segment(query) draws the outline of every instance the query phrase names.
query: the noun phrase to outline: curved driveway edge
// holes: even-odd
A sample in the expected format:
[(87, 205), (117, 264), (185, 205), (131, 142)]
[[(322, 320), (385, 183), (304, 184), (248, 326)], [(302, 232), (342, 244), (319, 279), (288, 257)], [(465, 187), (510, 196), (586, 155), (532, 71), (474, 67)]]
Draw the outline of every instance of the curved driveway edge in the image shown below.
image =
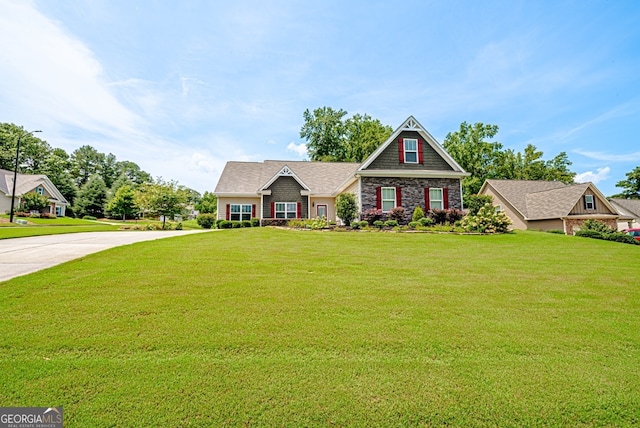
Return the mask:
[(124, 231), (102, 232), (87, 232), (51, 235), (6, 239), (0, 240), (0, 282), (40, 270), (93, 253), (105, 250), (110, 248), (139, 242), (185, 235), (195, 233), (210, 232), (206, 230), (184, 230), (182, 231)]

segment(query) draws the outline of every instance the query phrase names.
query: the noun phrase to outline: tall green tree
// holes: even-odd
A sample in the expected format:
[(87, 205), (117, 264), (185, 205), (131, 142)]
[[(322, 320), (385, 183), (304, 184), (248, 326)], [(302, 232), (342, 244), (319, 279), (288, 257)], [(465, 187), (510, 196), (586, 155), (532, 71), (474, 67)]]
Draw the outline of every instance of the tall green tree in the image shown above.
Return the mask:
[(351, 222), (356, 218), (358, 209), (356, 196), (352, 193), (341, 193), (336, 199), (336, 213), (339, 218), (344, 222), (346, 226), (350, 226)]
[(43, 162), (39, 172), (46, 175), (58, 189), (69, 203), (73, 204), (76, 195), (78, 190), (69, 171), (70, 167), (70, 162), (69, 155), (62, 149), (56, 148), (51, 153)]
[(84, 145), (72, 152), (71, 157), (71, 165), (70, 172), (77, 186), (82, 187), (89, 179), (94, 174), (102, 175), (102, 168), (104, 163), (105, 155), (99, 152), (93, 147), (88, 145)]
[(199, 211), (200, 213), (204, 214), (206, 213), (211, 214), (215, 214), (217, 211), (217, 197), (211, 192), (205, 191), (200, 201), (195, 205), (195, 209)]
[(632, 171), (626, 173), (626, 179), (619, 181), (615, 186), (623, 189), (622, 192), (613, 196), (614, 197), (628, 199), (640, 199), (640, 166), (636, 166)]
[(316, 109), (312, 112), (306, 109), (303, 116), (305, 122), (302, 127), (300, 133), (301, 138), (307, 139), (307, 149), (312, 161), (338, 161), (345, 157), (343, 141), (345, 132), (345, 126), (343, 119), (347, 112), (341, 109), (336, 111), (330, 107), (322, 107)]
[(447, 134), (444, 141), (443, 146), (462, 168), (472, 175), (463, 179), (463, 190), (464, 198), (477, 194), (485, 180), (494, 178), (503, 179), (560, 181), (568, 184), (572, 183), (575, 175), (569, 168), (571, 164), (566, 153), (562, 152), (550, 160), (543, 160), (544, 154), (533, 145), (527, 145), (522, 153), (511, 149), (503, 150), (502, 144), (492, 140), (498, 132), (498, 126), (479, 123), (473, 125), (463, 122), (458, 131)]
[(114, 181), (118, 178), (119, 174), (116, 156), (111, 153), (103, 156), (102, 161), (100, 167), (100, 171), (104, 182), (107, 188), (111, 188)]
[(43, 162), (50, 154), (52, 150), (51, 146), (45, 141), (30, 133), (22, 127), (11, 123), (0, 123), (0, 169), (14, 170), (18, 138), (20, 138), (20, 151), (18, 161), (18, 171), (22, 173), (40, 173), (41, 166)]
[(477, 123), (473, 125), (463, 122), (458, 130), (447, 134), (443, 143), (444, 147), (447, 151), (465, 171), (472, 175), (463, 179), (463, 187), (464, 195), (477, 194), (486, 178), (496, 178), (498, 165), (497, 161), (501, 156), (502, 144), (489, 140), (494, 138), (498, 131), (498, 125), (486, 125), (482, 123)]
[(121, 176), (122, 174), (126, 175), (131, 182), (136, 185), (153, 182), (152, 176), (148, 173), (142, 170), (136, 163), (129, 161), (119, 161), (116, 166), (117, 168), (118, 176)]
[(116, 191), (114, 196), (108, 201), (106, 208), (107, 212), (108, 212), (115, 216), (121, 216), (123, 221), (128, 217), (132, 217), (138, 210), (135, 201), (135, 193), (133, 189), (130, 185), (123, 185)]
[(163, 222), (162, 227), (165, 228), (166, 218), (171, 217), (182, 212), (188, 200), (188, 193), (184, 188), (180, 188), (175, 181), (165, 181), (159, 179), (154, 183), (146, 183), (139, 186), (136, 192), (136, 201), (137, 205), (144, 209), (148, 214), (163, 217)]
[(389, 137), (393, 131), (391, 127), (386, 125), (366, 114), (356, 114), (346, 119), (347, 112), (341, 109), (336, 111), (330, 107), (321, 107), (311, 112), (307, 109), (303, 114), (304, 122), (300, 132), (301, 138), (307, 139), (307, 150), (312, 161), (361, 162)]
[(94, 173), (80, 189), (76, 198), (74, 210), (76, 214), (80, 216), (90, 215), (96, 217), (103, 217), (105, 204), (107, 197), (107, 188), (101, 176)]

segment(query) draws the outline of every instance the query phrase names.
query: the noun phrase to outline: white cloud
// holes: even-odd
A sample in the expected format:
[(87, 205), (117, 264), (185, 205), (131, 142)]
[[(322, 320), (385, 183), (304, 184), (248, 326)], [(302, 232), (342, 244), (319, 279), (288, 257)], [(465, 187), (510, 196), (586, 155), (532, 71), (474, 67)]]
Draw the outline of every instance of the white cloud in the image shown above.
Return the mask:
[(302, 143), (297, 145), (293, 142), (290, 142), (287, 147), (287, 150), (298, 154), (298, 156), (303, 157), (307, 154), (307, 148), (306, 144)]
[(596, 184), (609, 178), (610, 168), (608, 167), (597, 168), (597, 170), (595, 173), (592, 171), (588, 171), (581, 173), (575, 174), (574, 181), (578, 183), (592, 182), (592, 183)]
[(615, 155), (606, 153), (591, 151), (587, 151), (576, 149), (574, 152), (589, 158), (601, 161), (614, 162), (636, 162), (640, 161), (640, 152), (628, 153), (630, 154)]

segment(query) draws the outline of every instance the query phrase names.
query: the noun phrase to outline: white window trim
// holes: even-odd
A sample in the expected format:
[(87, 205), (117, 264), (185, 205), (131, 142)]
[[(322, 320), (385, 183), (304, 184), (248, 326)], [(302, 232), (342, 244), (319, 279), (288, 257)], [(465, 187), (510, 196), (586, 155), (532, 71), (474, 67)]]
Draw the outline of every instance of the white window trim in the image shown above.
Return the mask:
[[(418, 146), (418, 141), (417, 139), (405, 138), (404, 140), (403, 138), (404, 156), (404, 163), (417, 164), (419, 163)], [(410, 141), (415, 142), (415, 150), (408, 150), (407, 147), (407, 142)], [(415, 153), (415, 161), (408, 161), (407, 158), (407, 153)]]
[[(430, 188), (429, 191), (429, 199), (430, 209), (440, 209), (440, 210), (444, 209), (444, 195), (443, 188)], [(440, 193), (440, 199), (434, 199), (432, 196), (431, 191), (436, 191), (437, 189)], [(434, 207), (434, 201), (441, 203), (439, 208)]]
[(380, 194), (381, 199), (380, 203), (382, 211), (386, 213), (390, 211), (390, 209), (385, 211), (384, 206), (384, 202), (386, 201), (388, 202), (392, 200), (390, 199), (385, 199), (384, 197), (384, 193), (385, 189), (387, 190), (391, 189), (393, 192), (393, 206), (390, 208), (392, 209), (397, 206), (396, 193), (396, 187), (382, 187), (381, 190), (381, 196)]
[[(253, 209), (251, 204), (230, 204), (230, 207), (229, 220), (236, 221), (251, 220), (252, 214)], [(234, 214), (240, 215), (239, 216), (239, 220), (233, 220), (232, 218)], [(234, 213), (233, 208), (234, 206), (239, 207), (239, 211)], [(249, 209), (248, 213), (246, 211), (242, 211), (244, 207), (249, 207)], [(243, 214), (248, 214), (248, 217), (249, 218), (243, 218)]]
[[(586, 210), (594, 210), (595, 208), (595, 199), (593, 195), (587, 195), (589, 194), (585, 195), (585, 204)], [(590, 201), (587, 199), (590, 198)]]
[[(274, 209), (274, 214), (273, 212), (274, 218), (293, 219), (297, 218), (297, 202), (275, 202)], [(287, 209), (289, 204), (291, 204), (295, 207), (293, 211), (294, 216), (292, 218), (287, 215), (291, 212)], [(278, 207), (279, 204), (284, 204), (284, 211), (280, 210), (279, 212)], [(277, 217), (277, 213), (280, 213), (284, 213), (284, 217)]]

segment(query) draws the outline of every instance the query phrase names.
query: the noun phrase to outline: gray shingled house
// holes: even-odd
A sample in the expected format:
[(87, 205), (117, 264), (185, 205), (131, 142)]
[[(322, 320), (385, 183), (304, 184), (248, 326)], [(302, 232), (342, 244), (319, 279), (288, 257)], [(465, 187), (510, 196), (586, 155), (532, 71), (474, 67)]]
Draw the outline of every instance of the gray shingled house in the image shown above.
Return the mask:
[(560, 182), (549, 181), (507, 180), (490, 179), (485, 181), (478, 194), (492, 195), (495, 208), (503, 212), (512, 220), (514, 229), (553, 230), (562, 230), (567, 234), (574, 234), (585, 220), (590, 219), (599, 220), (615, 229), (619, 215), (615, 208), (611, 205), (593, 183), (587, 183), (568, 185)]
[[(17, 210), (21, 202), (22, 196), (28, 193), (37, 193), (46, 196), (49, 200), (49, 206), (42, 211), (45, 213), (55, 214), (57, 216), (65, 216), (66, 207), (70, 204), (46, 175), (38, 174), (23, 174), (17, 173), (14, 209)], [(6, 170), (0, 169), (0, 212), (6, 212), (10, 211), (14, 172)]]
[(421, 206), (423, 210), (455, 208), (462, 209), (461, 178), (468, 175), (451, 157), (437, 141), (411, 116), (371, 155), (363, 163), (313, 162), (301, 161), (227, 162), (214, 192), (218, 199), (218, 219), (245, 220), (252, 218), (273, 219), (313, 218), (325, 216), (330, 220), (336, 220), (335, 201), (337, 196), (345, 191), (356, 194), (361, 213), (374, 208), (387, 212), (396, 207), (404, 207), (410, 216), (416, 206)]
[(618, 212), (620, 216), (618, 220), (618, 229), (621, 230), (629, 228), (640, 228), (640, 200), (636, 199), (608, 198), (608, 200), (611, 204)]

